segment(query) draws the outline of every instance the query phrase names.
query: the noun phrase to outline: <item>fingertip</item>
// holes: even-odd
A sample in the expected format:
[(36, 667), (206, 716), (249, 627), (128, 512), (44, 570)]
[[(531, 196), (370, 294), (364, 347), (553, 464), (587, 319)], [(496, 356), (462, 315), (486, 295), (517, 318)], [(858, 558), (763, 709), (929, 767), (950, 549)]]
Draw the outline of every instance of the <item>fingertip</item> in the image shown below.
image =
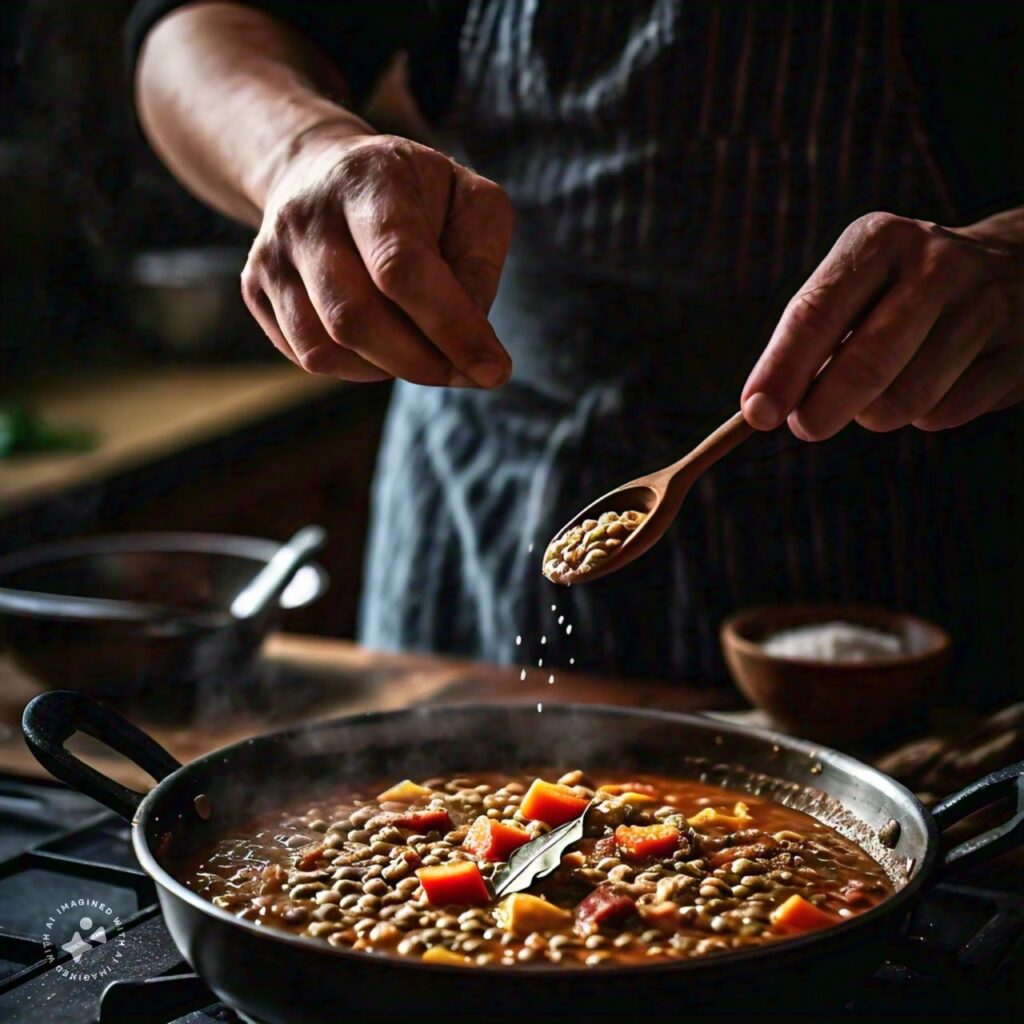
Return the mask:
[(467, 369), (467, 376), (479, 386), (488, 389), (497, 387), (505, 383), (510, 375), (510, 367), (504, 362), (492, 356), (486, 356), (473, 362)]
[(758, 430), (765, 431), (773, 430), (782, 423), (783, 416), (781, 408), (770, 396), (763, 392), (756, 392), (746, 398), (742, 403), (742, 410), (744, 417), (748, 424)]
[(812, 442), (814, 439), (805, 429), (801, 422), (799, 412), (795, 409), (787, 418), (787, 425), (793, 435), (799, 440), (806, 442)]

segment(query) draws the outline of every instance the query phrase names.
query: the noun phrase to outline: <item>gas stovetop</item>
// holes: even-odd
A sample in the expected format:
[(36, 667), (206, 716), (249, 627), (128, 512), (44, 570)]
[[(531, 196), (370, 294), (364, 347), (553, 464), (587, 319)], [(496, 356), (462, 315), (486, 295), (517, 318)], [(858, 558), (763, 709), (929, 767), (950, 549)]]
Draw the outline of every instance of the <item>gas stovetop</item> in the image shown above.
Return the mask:
[[(128, 825), (90, 799), (57, 787), (0, 776), (0, 1020), (8, 1024), (132, 1024), (237, 1022), (240, 1018), (210, 993), (182, 959), (163, 924), (153, 885), (133, 857)], [(901, 937), (892, 943), (885, 963), (848, 1006), (835, 1008), (839, 1019), (874, 1021), (883, 1016), (1001, 1021), (1018, 1019), (1024, 996), (1024, 896), (945, 883), (932, 889), (919, 901)], [(634, 1000), (642, 986), (638, 983), (630, 994)]]

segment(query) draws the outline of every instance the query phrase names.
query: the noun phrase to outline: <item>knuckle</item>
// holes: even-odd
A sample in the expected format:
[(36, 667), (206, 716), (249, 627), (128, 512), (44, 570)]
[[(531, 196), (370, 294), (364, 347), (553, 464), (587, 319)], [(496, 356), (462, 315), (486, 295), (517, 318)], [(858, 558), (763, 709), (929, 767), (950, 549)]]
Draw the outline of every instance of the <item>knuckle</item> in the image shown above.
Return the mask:
[(858, 391), (881, 392), (892, 380), (893, 374), (887, 360), (874, 349), (862, 344), (857, 344), (855, 335), (842, 349), (835, 361), (835, 373), (842, 378), (845, 384)]
[(415, 248), (402, 240), (393, 238), (385, 241), (374, 250), (370, 258), (368, 268), (372, 280), (379, 290), (389, 298), (393, 298), (404, 290), (416, 270), (420, 257)]
[(357, 299), (347, 299), (343, 301), (336, 301), (328, 304), (323, 311), (322, 320), (328, 333), (334, 341), (342, 347), (349, 348), (354, 337), (357, 324), (363, 321), (364, 313), (362, 305)]
[(823, 301), (818, 290), (812, 288), (797, 293), (790, 302), (786, 314), (801, 327), (810, 332), (826, 334), (832, 332), (835, 325), (835, 316), (827, 303)]
[(299, 354), (298, 359), (300, 365), (306, 372), (316, 375), (329, 375), (336, 369), (338, 360), (336, 353), (323, 346), (316, 346)]
[(854, 222), (854, 226), (864, 233), (871, 235), (877, 235), (889, 233), (900, 228), (905, 219), (888, 211), (872, 211), (860, 217)]

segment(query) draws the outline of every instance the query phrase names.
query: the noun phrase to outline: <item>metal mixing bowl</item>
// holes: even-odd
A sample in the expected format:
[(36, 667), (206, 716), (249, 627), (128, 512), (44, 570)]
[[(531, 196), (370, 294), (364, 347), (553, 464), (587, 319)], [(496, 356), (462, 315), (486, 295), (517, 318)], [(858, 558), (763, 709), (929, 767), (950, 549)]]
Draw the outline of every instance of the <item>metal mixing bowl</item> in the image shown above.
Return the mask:
[[(280, 544), (261, 538), (197, 533), (141, 533), (68, 540), (25, 550), (0, 559), (0, 637), (9, 656), (24, 670), (49, 687), (78, 688), (99, 696), (140, 698), (164, 710), (181, 711), (192, 706), (199, 681), (227, 687), (246, 676), (268, 630), (276, 623), (281, 610), (306, 606), (325, 591), (329, 577), (321, 566), (312, 564), (300, 569), (271, 614), (253, 622), (236, 622), (228, 612), (233, 599), (277, 551)], [(128, 617), (114, 612), (154, 605), (170, 610), (170, 615)], [(103, 602), (116, 602), (106, 610)]]

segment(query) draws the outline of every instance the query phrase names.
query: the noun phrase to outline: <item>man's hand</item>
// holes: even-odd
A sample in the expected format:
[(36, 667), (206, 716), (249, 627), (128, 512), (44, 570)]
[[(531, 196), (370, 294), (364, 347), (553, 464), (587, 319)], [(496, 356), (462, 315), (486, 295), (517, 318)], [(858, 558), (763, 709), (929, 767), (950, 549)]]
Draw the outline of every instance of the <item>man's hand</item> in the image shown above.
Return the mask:
[(241, 279), (246, 304), (272, 341), (288, 357), (308, 371), (360, 382), (396, 378), (429, 385), (495, 387), (507, 381), (512, 363), (486, 318), (498, 286), (512, 231), (512, 206), (502, 189), (434, 150), (402, 138), (384, 135), (353, 135), (328, 124), (309, 131), (268, 192), (262, 222)]
[(773, 429), (785, 419), (798, 439), (826, 440), (853, 420), (872, 431), (889, 431), (911, 424), (925, 430), (947, 429), (1024, 399), (1024, 260), (1019, 211), (1012, 211), (969, 228), (955, 230), (883, 213), (869, 214), (852, 223), (788, 306), (743, 390), (741, 401), (746, 420), (759, 429)]

